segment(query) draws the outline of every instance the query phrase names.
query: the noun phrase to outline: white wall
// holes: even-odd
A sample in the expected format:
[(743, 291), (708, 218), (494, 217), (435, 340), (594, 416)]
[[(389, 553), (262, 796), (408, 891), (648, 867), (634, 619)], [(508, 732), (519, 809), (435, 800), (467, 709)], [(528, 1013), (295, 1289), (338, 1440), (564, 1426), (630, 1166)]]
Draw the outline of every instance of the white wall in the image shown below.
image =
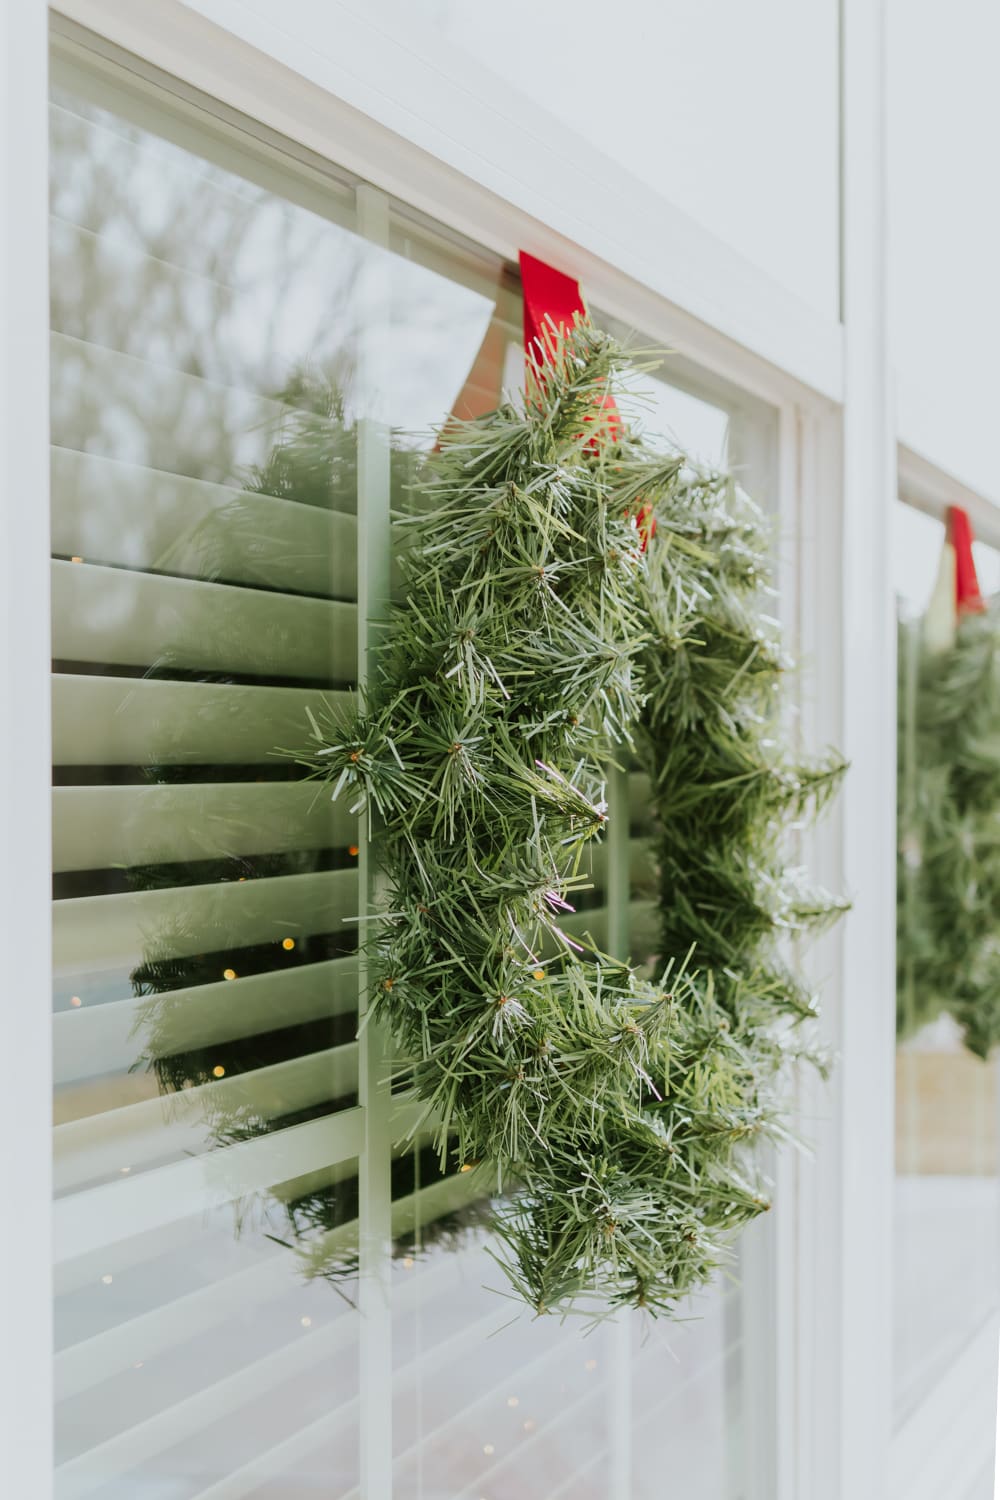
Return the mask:
[(386, 26), (409, 26), (422, 18), (431, 57), (440, 34), (465, 52), (475, 67), (489, 69), (578, 133), (583, 146), (606, 154), (654, 193), (670, 201), (817, 311), (838, 317), (838, 8), (836, 0), (622, 0), (506, 0), (502, 7), (462, 0), (348, 0), (352, 8), (382, 17)]
[[(464, 201), (484, 190), (533, 219), (518, 243), (583, 279), (597, 300), (602, 267), (614, 267), (674, 308), (833, 401), (842, 399), (842, 341), (839, 321), (838, 0), (620, 0), (610, 7), (580, 0), (348, 0), (183, 0), (185, 7), (396, 136), (402, 180), (358, 163), (359, 174), (412, 201), (408, 180), (426, 175), (405, 165), (413, 148), (464, 176)], [(71, 14), (123, 10), (118, 0), (59, 0)]]
[(995, 80), (1000, 47), (1000, 5), (986, 0), (889, 0), (889, 194), (891, 339), (899, 383), (901, 438), (907, 445), (994, 499), (1000, 500), (1000, 447), (996, 435), (1000, 393), (1000, 91)]

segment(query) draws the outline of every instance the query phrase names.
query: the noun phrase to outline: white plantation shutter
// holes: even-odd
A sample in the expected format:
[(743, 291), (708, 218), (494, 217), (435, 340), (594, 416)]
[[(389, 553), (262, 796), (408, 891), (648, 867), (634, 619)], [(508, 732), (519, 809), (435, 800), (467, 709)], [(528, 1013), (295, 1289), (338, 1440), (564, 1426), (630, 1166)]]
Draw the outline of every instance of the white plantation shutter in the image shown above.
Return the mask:
[[(357, 512), (351, 463), (318, 494), (268, 491), (258, 472), (294, 414), (281, 392), (300, 365), (350, 380), (349, 286), (367, 250), (352, 232), (351, 191), (332, 182), (307, 177), (306, 208), (240, 174), (251, 157), (206, 129), (200, 155), (147, 98), (134, 125), (131, 94), (58, 69), (52, 109), (52, 440), (55, 1068), (57, 1494), (61, 1497), (255, 1493), (254, 1462), (277, 1473), (322, 1451), (333, 1495), (357, 1482), (357, 1319), (350, 1295), (306, 1274), (304, 1251), (336, 1253), (349, 1279), (361, 1131), (357, 1095), (357, 824), (275, 751), (300, 747), (320, 700), (349, 707), (357, 674)], [(317, 303), (316, 335), (295, 311), (303, 280)]]
[[(520, 368), (520, 294), (502, 266), (365, 188), (356, 190), (284, 143), (260, 144), (233, 122), (77, 49), (55, 60), (52, 108), (52, 391), (53, 785), (57, 1480), (58, 1500), (299, 1500), (363, 1495), (363, 1454), (384, 1463), (388, 1488), (364, 1500), (432, 1500), (659, 1495), (665, 1475), (687, 1494), (734, 1498), (730, 1437), (741, 1356), (739, 1294), (710, 1295), (699, 1321), (642, 1335), (633, 1324), (605, 1325), (583, 1340), (579, 1326), (515, 1318), (484, 1224), (491, 1182), (438, 1163), (410, 1099), (369, 1090), (373, 1040), (357, 1029), (365, 845), (357, 820), (301, 775), (288, 754), (306, 743), (310, 710), (351, 708), (370, 630), (366, 589), (388, 564), (383, 484), (402, 507), (407, 473), (447, 411), (487, 410)], [(567, 927), (639, 960), (656, 950), (655, 883), (642, 776), (634, 770), (611, 777), (618, 818)], [(268, 463), (274, 447), (293, 438), (310, 397), (305, 374), (343, 392), (342, 422), (300, 467)], [(381, 246), (364, 237), (375, 199), (387, 231)], [(359, 1243), (359, 1222), (386, 1226), (386, 1244)]]
[[(515, 293), (496, 294), (499, 270), (399, 219), (389, 255), (357, 235), (353, 189), (218, 124), (95, 60), (57, 59), (52, 104), (52, 464), (53, 786), (57, 1476), (58, 1497), (346, 1495), (360, 1484), (357, 1228), (364, 1113), (358, 1103), (359, 823), (282, 755), (306, 744), (310, 709), (351, 709), (359, 669), (358, 560), (366, 518), (352, 408), (371, 294), (358, 291), (374, 260), (391, 302), (374, 315), (399, 321), (382, 402), (399, 430), (393, 501), (430, 424), (450, 408), (482, 343), (479, 377), (497, 391), (518, 315)], [(418, 1223), (445, 1218), (483, 1192), (459, 1174), (445, 1179), (419, 1139), (392, 1163), (390, 1233), (406, 1241)], [(267, 468), (270, 452), (296, 429), (303, 371), (343, 390), (344, 420), (314, 469)], [(398, 1292), (401, 1314), (432, 1295), (422, 1266)], [(385, 1142), (405, 1136), (416, 1107), (390, 1100)]]

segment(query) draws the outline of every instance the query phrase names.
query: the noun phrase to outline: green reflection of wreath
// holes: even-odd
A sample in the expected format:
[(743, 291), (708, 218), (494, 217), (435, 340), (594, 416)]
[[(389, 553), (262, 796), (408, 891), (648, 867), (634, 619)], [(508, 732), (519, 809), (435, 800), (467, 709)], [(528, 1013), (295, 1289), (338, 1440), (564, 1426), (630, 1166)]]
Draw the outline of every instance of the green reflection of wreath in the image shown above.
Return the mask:
[[(760, 603), (767, 580), (767, 528), (728, 475), (700, 472), (677, 455), (653, 451), (637, 431), (597, 420), (629, 360), (610, 338), (581, 322), (530, 386), (526, 407), (451, 426), (420, 480), (420, 514), (410, 519), (406, 601), (395, 608), (366, 706), (353, 722), (320, 721), (310, 767), (371, 816), (389, 894), (372, 946), (374, 1007), (390, 1030), (406, 1076), (436, 1122), (441, 1153), (488, 1166), (496, 1190), (515, 1189), (497, 1216), (501, 1259), (517, 1293), (539, 1312), (565, 1310), (593, 1293), (602, 1307), (631, 1304), (663, 1312), (713, 1273), (736, 1229), (769, 1205), (753, 1145), (784, 1130), (780, 1100), (788, 1061), (811, 1050), (800, 1023), (815, 1015), (814, 997), (786, 963), (787, 939), (835, 916), (841, 903), (809, 888), (783, 858), (788, 826), (830, 796), (844, 767), (835, 755), (805, 767), (786, 756), (780, 713), (784, 661)], [(567, 913), (606, 825), (605, 767), (636, 752), (649, 776), (659, 865), (661, 936), (656, 980), (583, 940)]]
[(966, 1047), (983, 1058), (1000, 1040), (1000, 608), (995, 600), (982, 612), (961, 615), (953, 644), (938, 652), (928, 646), (920, 620), (901, 624), (899, 642), (899, 829), (897, 935), (898, 1031), (904, 1038), (947, 1011), (961, 1026)]

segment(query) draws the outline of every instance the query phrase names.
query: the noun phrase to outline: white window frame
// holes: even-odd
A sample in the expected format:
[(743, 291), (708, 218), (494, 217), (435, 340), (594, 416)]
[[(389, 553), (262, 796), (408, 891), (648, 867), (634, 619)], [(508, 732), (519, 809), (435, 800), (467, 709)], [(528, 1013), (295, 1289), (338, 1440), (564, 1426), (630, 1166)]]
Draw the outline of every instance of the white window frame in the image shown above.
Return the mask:
[[(421, 127), (407, 140), (391, 133), (389, 105), (372, 85), (356, 90), (339, 65), (241, 0), (59, 0), (58, 11), (164, 72), (375, 184), (507, 258), (524, 246), (579, 276), (594, 304), (778, 408), (781, 433), (779, 513), (798, 538), (797, 586), (785, 591), (785, 614), (823, 689), (803, 703), (806, 738), (841, 743), (856, 761), (838, 814), (814, 842), (821, 875), (853, 893), (858, 908), (816, 959), (827, 976), (827, 1027), (841, 1058), (831, 1091), (804, 1081), (801, 1106), (816, 1151), (813, 1163), (781, 1159), (773, 1237), (777, 1468), (774, 1492), (756, 1500), (885, 1500), (889, 1460), (890, 1234), (893, 1025), (892, 646), (886, 539), (894, 440), (885, 326), (885, 250), (881, 210), (884, 164), (882, 0), (843, 0), (843, 326), (818, 318), (679, 214), (634, 219), (638, 239), (659, 233), (671, 249), (659, 265), (626, 264), (600, 236), (601, 183), (586, 224), (560, 196), (557, 167), (530, 142), (520, 145), (521, 182), (475, 181)], [(3, 1003), (3, 1051), (10, 1059), (0, 1122), (19, 1151), (3, 1164), (4, 1198), (28, 1225), (45, 1224), (48, 1211), (48, 1142), (42, 1121), (49, 1065), (47, 1022), (48, 873), (46, 504), (47, 486), (45, 10), (41, 0), (20, 0), (4, 9), (6, 108), (4, 204), (14, 228), (1, 293), (9, 335), (4, 341), (8, 482), (7, 610), (17, 632), (2, 666), (10, 734), (0, 788), (16, 854), (6, 895), (8, 990)], [(13, 1494), (49, 1496), (48, 1275), (35, 1242), (7, 1235), (0, 1256), (5, 1343), (0, 1372), (12, 1388), (2, 1410), (14, 1437), (5, 1446)], [(475, 113), (455, 94), (444, 95), (453, 137)], [(343, 51), (371, 60), (371, 37), (345, 32)]]

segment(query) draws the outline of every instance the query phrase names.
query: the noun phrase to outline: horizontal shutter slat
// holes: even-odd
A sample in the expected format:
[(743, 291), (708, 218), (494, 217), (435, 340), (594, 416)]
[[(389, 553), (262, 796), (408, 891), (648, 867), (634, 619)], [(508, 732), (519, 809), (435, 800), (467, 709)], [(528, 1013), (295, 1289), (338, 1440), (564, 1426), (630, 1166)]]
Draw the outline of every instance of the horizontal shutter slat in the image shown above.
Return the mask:
[[(189, 1195), (178, 1204), (178, 1214), (157, 1219), (152, 1213), (131, 1232), (127, 1230), (127, 1215), (122, 1215), (122, 1235), (105, 1243), (97, 1237), (85, 1249), (57, 1259), (53, 1277), (58, 1297), (64, 1296), (98, 1280), (106, 1271), (116, 1273), (141, 1266), (162, 1256), (180, 1255), (196, 1241), (204, 1241), (211, 1210), (226, 1210), (221, 1232), (228, 1242), (233, 1230), (225, 1196), (206, 1195), (199, 1201), (194, 1185), (188, 1183)], [(482, 1196), (483, 1188), (470, 1181), (472, 1173), (437, 1183), (415, 1195), (393, 1201), (392, 1228), (393, 1237), (408, 1232), (406, 1213), (412, 1226), (416, 1203), (436, 1203), (438, 1187), (464, 1191), (466, 1202)], [(325, 1232), (309, 1243), (310, 1252), (324, 1259), (335, 1253), (356, 1251), (358, 1235), (357, 1219)], [(418, 1122), (413, 1099), (393, 1099), (390, 1134), (399, 1155), (405, 1153)], [(271, 1186), (313, 1173), (329, 1176), (329, 1167), (320, 1154), (318, 1167), (302, 1154), (289, 1160), (290, 1178), (281, 1171), (271, 1181)], [(223, 1174), (226, 1152), (212, 1155), (216, 1173)], [(294, 1142), (298, 1139), (284, 1130), (281, 1138)], [(296, 1269), (308, 1274), (308, 1264), (303, 1260)], [(282, 1275), (287, 1289), (289, 1271), (286, 1263)], [(335, 1117), (339, 1120), (358, 1111), (343, 1111)], [(346, 1162), (352, 1155), (347, 1151), (337, 1159)], [(332, 1138), (335, 1143), (344, 1137), (336, 1131)], [(299, 1160), (305, 1162), (301, 1172), (296, 1171)], [(323, 1126), (324, 1121), (313, 1121), (311, 1125)], [(305, 1131), (305, 1126), (295, 1126), (292, 1130)], [(103, 1194), (106, 1188), (89, 1190)], [(262, 1166), (257, 1176), (265, 1175)]]
[[(257, 1456), (246, 1465), (199, 1493), (195, 1500), (242, 1500), (258, 1491), (261, 1484), (278, 1473), (287, 1473), (290, 1464), (321, 1448), (349, 1422), (356, 1420), (357, 1399), (352, 1399), (333, 1412), (318, 1419)], [(466, 1352), (487, 1339), (497, 1329), (497, 1312), (492, 1310), (488, 1315), (463, 1328), (431, 1352), (410, 1360), (394, 1374), (394, 1386), (416, 1383), (448, 1361), (456, 1362)], [(343, 1500), (352, 1500), (359, 1492), (352, 1489)]]
[(59, 1012), (53, 1017), (55, 1082), (59, 1084), (130, 1070), (143, 1054), (143, 1029), (156, 1018), (158, 1055), (164, 1057), (222, 1042), (238, 1040), (285, 1026), (352, 1013), (357, 1003), (358, 960), (351, 957), (304, 965), (282, 972), (268, 971), (239, 979), (170, 991), (169, 1021), (163, 1016), (160, 996), (141, 997)]
[(52, 451), (52, 551), (91, 562), (211, 580), (217, 579), (350, 600), (357, 596), (356, 516), (69, 449), (57, 448)]
[(94, 453), (227, 484), (236, 473), (264, 460), (288, 408), (279, 401), (54, 331), (50, 336), (52, 442), (58, 447)]
[(245, 1120), (260, 1123), (351, 1094), (357, 1081), (357, 1043), (351, 1043), (306, 1055), (60, 1125), (54, 1131), (54, 1187), (60, 1193), (127, 1168), (130, 1173), (151, 1162), (182, 1154), (197, 1155), (218, 1143), (214, 1135), (219, 1119)]
[[(73, 221), (121, 236), (128, 245), (149, 243), (149, 230), (140, 213), (144, 198), (131, 187), (134, 179), (156, 182), (156, 204), (178, 202), (190, 211), (189, 222), (199, 225), (221, 209), (237, 240), (242, 227), (250, 228), (270, 199), (309, 208), (329, 228), (328, 220), (353, 224), (353, 192), (328, 173), (289, 172), (289, 163), (280, 152), (273, 159), (239, 148), (229, 134), (214, 140), (205, 133), (203, 122), (162, 108), (151, 94), (121, 94), (108, 74), (91, 75), (53, 56), (52, 78), (66, 81), (64, 91), (50, 101), (50, 149), (54, 159), (53, 188), (70, 185), (68, 210)], [(254, 289), (258, 262), (251, 256), (242, 280), (238, 273), (241, 262), (231, 253), (221, 254), (212, 236), (173, 236), (170, 247), (173, 262), (188, 265), (197, 275), (226, 276), (228, 284)], [(111, 199), (118, 211), (109, 222), (106, 174), (103, 193), (79, 194), (71, 190), (93, 163), (106, 164), (110, 153), (116, 166), (115, 185), (122, 195)], [(96, 120), (81, 111), (78, 102), (85, 97), (101, 111)], [(117, 108), (134, 123), (123, 125)]]
[(121, 1181), (94, 1187), (57, 1201), (54, 1208), (57, 1265), (126, 1239), (205, 1212), (246, 1195), (270, 1189), (277, 1184), (331, 1167), (358, 1155), (361, 1149), (363, 1110), (355, 1107), (215, 1152), (168, 1165)]
[[(225, 1417), (333, 1356), (358, 1335), (353, 1320), (345, 1312), (326, 1328), (317, 1330), (308, 1337), (298, 1337), (212, 1385), (202, 1389), (56, 1468), (59, 1500), (82, 1500), (99, 1486), (112, 1482), (152, 1457), (200, 1433), (206, 1426)], [(335, 1415), (339, 1426), (347, 1420), (348, 1405), (341, 1405)]]
[(651, 778), (642, 772), (630, 772), (627, 779), (630, 826), (634, 829), (648, 827), (651, 815)]
[(360, 1408), (360, 1399), (355, 1397), (333, 1411), (318, 1418), (199, 1493), (193, 1500), (242, 1500), (259, 1492), (261, 1487), (276, 1476), (284, 1476), (298, 1463), (324, 1447), (349, 1422), (356, 1422)]
[(256, 676), (303, 677), (350, 682), (356, 677), (357, 615), (356, 605), (54, 560), (52, 564), (52, 648), (55, 659), (171, 670), (245, 673)]
[[(655, 888), (657, 871), (654, 847), (652, 841), (644, 837), (632, 837), (628, 843), (628, 862), (630, 885), (633, 894)], [(594, 847), (588, 862), (586, 854), (581, 862), (581, 873), (587, 874), (589, 870), (595, 889), (605, 891), (607, 886), (608, 850), (606, 843)]]
[(53, 719), (54, 763), (58, 766), (100, 765), (273, 764), (276, 747), (306, 749), (311, 737), (307, 708), (318, 714), (326, 707), (336, 717), (349, 715), (357, 702), (353, 693), (300, 688), (179, 682), (56, 673), (53, 679)]
[[(629, 922), (630, 948), (633, 953), (654, 949), (658, 934), (657, 906), (651, 901), (631, 901), (629, 905)], [(559, 926), (574, 939), (582, 940), (588, 933), (600, 949), (606, 945), (608, 928), (608, 911), (604, 906), (570, 914), (559, 922)]]
[(354, 870), (334, 871), (63, 900), (55, 903), (53, 920), (54, 962), (57, 972), (77, 973), (120, 966), (133, 968), (150, 961), (220, 951), (319, 933), (344, 931), (344, 920), (357, 913), (357, 874)]
[(247, 855), (350, 847), (357, 835), (357, 819), (351, 815), (344, 799), (332, 803), (328, 788), (314, 781), (282, 783), (198, 783), (187, 785), (57, 787), (53, 791), (53, 867), (56, 872), (215, 859)]
[[(173, 1300), (58, 1352), (55, 1358), (56, 1397), (59, 1401), (97, 1384), (140, 1360), (147, 1360), (246, 1311), (289, 1294), (288, 1268), (284, 1256), (278, 1252), (259, 1263)], [(395, 1239), (413, 1230), (415, 1202), (421, 1202), (426, 1210), (423, 1223), (466, 1204), (473, 1197), (465, 1177), (442, 1181), (392, 1204), (392, 1233)], [(447, 1258), (415, 1268), (412, 1275), (392, 1292), (396, 1310), (426, 1305), (453, 1284), (454, 1268)]]

